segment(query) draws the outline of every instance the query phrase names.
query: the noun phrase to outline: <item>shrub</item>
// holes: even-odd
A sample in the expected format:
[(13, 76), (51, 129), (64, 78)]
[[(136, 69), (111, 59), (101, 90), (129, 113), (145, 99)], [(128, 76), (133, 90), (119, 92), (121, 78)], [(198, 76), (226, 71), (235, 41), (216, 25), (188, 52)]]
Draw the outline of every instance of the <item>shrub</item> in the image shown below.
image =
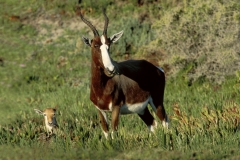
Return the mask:
[(164, 12), (160, 20), (158, 20), (154, 26), (157, 30), (158, 38), (158, 44), (166, 51), (169, 56), (171, 64), (181, 69), (190, 63), (194, 63), (194, 64), (187, 74), (189, 79), (195, 80), (201, 77), (205, 77), (210, 80), (221, 83), (224, 79), (224, 76), (234, 74), (235, 71), (240, 69), (239, 67), (240, 63), (240, 45), (239, 41), (240, 37), (239, 25), (240, 19), (239, 4), (236, 0), (226, 1), (208, 1), (192, 0), (184, 3)]

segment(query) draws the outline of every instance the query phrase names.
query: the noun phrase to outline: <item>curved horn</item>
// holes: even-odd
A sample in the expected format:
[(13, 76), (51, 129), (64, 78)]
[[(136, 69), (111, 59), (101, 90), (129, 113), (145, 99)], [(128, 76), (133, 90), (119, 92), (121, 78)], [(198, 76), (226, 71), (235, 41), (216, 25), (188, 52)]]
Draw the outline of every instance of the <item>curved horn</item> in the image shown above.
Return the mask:
[(107, 37), (107, 29), (109, 20), (106, 14), (106, 10), (107, 9), (103, 8), (103, 12), (105, 20), (104, 31), (103, 30), (103, 35), (106, 35)]
[(94, 33), (94, 37), (99, 36), (99, 34), (95, 27), (87, 20), (84, 18), (80, 10), (80, 16), (83, 22), (89, 26), (93, 32)]

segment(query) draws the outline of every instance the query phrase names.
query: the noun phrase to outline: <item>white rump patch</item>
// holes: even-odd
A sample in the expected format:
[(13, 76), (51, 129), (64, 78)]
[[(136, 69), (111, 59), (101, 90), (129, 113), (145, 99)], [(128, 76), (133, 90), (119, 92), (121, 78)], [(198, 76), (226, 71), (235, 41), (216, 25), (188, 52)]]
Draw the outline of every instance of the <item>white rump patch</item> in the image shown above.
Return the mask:
[(102, 45), (100, 47), (101, 52), (102, 56), (102, 60), (105, 68), (106, 68), (110, 71), (113, 71), (114, 70), (114, 66), (111, 61), (108, 51), (108, 47), (105, 43), (106, 41), (104, 36), (102, 34), (101, 39)]
[(160, 67), (157, 68), (162, 71), (164, 74), (164, 70)]
[(124, 104), (122, 107), (121, 105), (120, 114), (129, 114), (136, 113), (141, 115), (144, 114), (144, 111), (148, 104), (149, 100), (149, 98), (145, 101), (140, 103), (132, 104)]

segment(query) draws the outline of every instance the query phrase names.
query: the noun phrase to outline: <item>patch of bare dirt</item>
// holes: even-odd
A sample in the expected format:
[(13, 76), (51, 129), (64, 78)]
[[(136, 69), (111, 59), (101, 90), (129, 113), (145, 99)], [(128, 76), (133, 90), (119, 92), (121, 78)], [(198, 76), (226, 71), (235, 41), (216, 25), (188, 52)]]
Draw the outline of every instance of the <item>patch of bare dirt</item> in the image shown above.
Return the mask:
[[(60, 37), (65, 35), (65, 31), (68, 30), (79, 31), (87, 27), (85, 23), (83, 23), (78, 15), (72, 16), (73, 15), (67, 16), (59, 13), (48, 13), (43, 10), (40, 9), (37, 13), (28, 13), (21, 19), (22, 23), (25, 24), (33, 26), (37, 30), (38, 34), (35, 44), (36, 43), (44, 44), (52, 42), (56, 40)], [(99, 26), (97, 25), (103, 26), (103, 23), (98, 23), (100, 22), (94, 19), (90, 19), (90, 20), (94, 25)], [(89, 32), (90, 35), (90, 29), (88, 32)]]

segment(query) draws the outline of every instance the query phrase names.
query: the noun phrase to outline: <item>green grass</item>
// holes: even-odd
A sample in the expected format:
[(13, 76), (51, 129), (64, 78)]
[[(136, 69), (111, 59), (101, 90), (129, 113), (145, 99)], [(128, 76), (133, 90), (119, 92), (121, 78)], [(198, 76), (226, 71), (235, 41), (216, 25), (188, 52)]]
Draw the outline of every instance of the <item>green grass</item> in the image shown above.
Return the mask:
[[(22, 1), (17, 6), (15, 1), (0, 1), (0, 57), (3, 61), (0, 65), (0, 159), (93, 159), (97, 158), (102, 159), (238, 159), (240, 154), (239, 150), (240, 92), (240, 82), (239, 69), (231, 73), (223, 69), (220, 77), (224, 74), (224, 80), (218, 81), (212, 81), (210, 74), (199, 76), (198, 69), (209, 63), (208, 54), (195, 59), (193, 55), (187, 55), (180, 51), (177, 55), (173, 55), (174, 48), (170, 42), (176, 41), (176, 44), (184, 44), (181, 39), (171, 39), (172, 34), (179, 31), (173, 29), (177, 24), (170, 25), (165, 34), (169, 33), (164, 41), (170, 43), (163, 43), (161, 35), (155, 36), (162, 24), (159, 17), (169, 15), (174, 6), (177, 12), (180, 5), (185, 5), (184, 11), (183, 18), (191, 16), (187, 3), (181, 3), (177, 1), (158, 2), (166, 13), (158, 12), (154, 1), (145, 2), (143, 6), (138, 6), (135, 1), (128, 0), (129, 4), (118, 1), (111, 5), (109, 0), (103, 3), (109, 5), (108, 12), (118, 11), (120, 6), (124, 5), (124, 12), (118, 15), (110, 14), (109, 32), (114, 33), (124, 29), (125, 33), (119, 43), (113, 45), (111, 50), (113, 59), (123, 60), (126, 52), (132, 57), (139, 57), (143, 56), (150, 60), (155, 55), (163, 67), (170, 66), (167, 72), (167, 81), (165, 95), (165, 108), (171, 119), (171, 127), (168, 131), (163, 129), (159, 120), (159, 126), (155, 134), (148, 135), (148, 129), (137, 115), (121, 116), (119, 129), (114, 139), (106, 140), (102, 132), (96, 109), (89, 99), (89, 86), (91, 57), (89, 47), (85, 46), (81, 40), (81, 36), (88, 35), (89, 30), (82, 25), (80, 19), (75, 17), (74, 8), (78, 5), (71, 1), (52, 1), (52, 3), (43, 1)], [(48, 107), (57, 107), (57, 119), (61, 130), (59, 134), (47, 141), (39, 139), (45, 133), (43, 118), (34, 112), (34, 108), (43, 109)], [(87, 17), (98, 17), (100, 10), (97, 4), (91, 6), (87, 0), (80, 5), (86, 8), (91, 8), (92, 12), (87, 12)], [(228, 5), (228, 11), (232, 8), (235, 17), (234, 22), (238, 21), (239, 9), (237, 4), (233, 3)], [(45, 20), (47, 16), (50, 22), (63, 22), (63, 26), (56, 23), (33, 23), (34, 19)], [(237, 45), (224, 45), (224, 49), (218, 48), (219, 52), (229, 50), (234, 47), (234, 54), (237, 49)], [(132, 12), (134, 21), (125, 16)], [(12, 20), (11, 15), (20, 16), (20, 19)], [(164, 51), (159, 59), (158, 54), (163, 47)], [(221, 44), (230, 40), (227, 36), (225, 41), (221, 38)], [(190, 3), (197, 2), (196, 6), (203, 6), (197, 0)], [(151, 24), (154, 20), (158, 21), (153, 28)], [(66, 11), (57, 18), (61, 10)], [(143, 16), (149, 17), (141, 23)], [(184, 24), (180, 20), (173, 23)], [(77, 24), (75, 28), (67, 24), (73, 24)], [(150, 15), (144, 14), (151, 9)], [(126, 17), (120, 20), (122, 14)], [(61, 30), (61, 35), (55, 34)], [(44, 35), (43, 29), (48, 30)], [(222, 15), (220, 8), (218, 14)], [(130, 31), (132, 26), (135, 31)], [(211, 31), (208, 36), (213, 36)], [(125, 47), (131, 44), (130, 48)], [(205, 44), (205, 48), (210, 47)]]

